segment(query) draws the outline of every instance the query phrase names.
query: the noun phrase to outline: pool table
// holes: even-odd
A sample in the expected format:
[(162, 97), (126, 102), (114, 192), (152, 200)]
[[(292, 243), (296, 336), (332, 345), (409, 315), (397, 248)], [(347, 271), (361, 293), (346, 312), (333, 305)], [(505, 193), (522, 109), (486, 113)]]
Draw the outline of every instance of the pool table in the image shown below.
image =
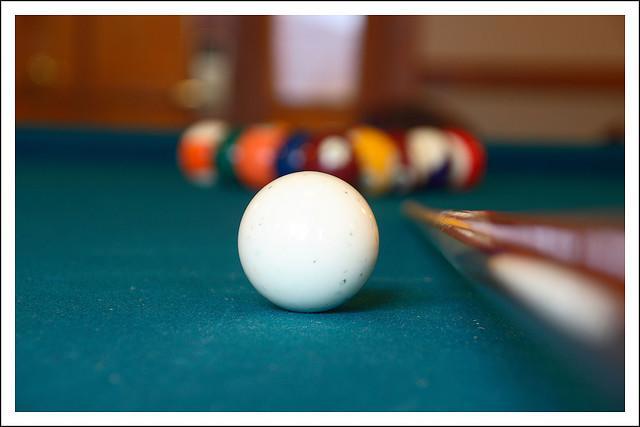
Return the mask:
[(274, 307), (253, 289), (240, 268), (236, 240), (239, 221), (253, 193), (235, 184), (203, 188), (188, 183), (176, 168), (175, 153), (179, 132), (21, 126), (16, 131), (15, 211), (16, 411), (624, 411), (623, 386), (604, 389), (558, 352), (541, 342), (467, 282), (401, 212), (400, 203), (408, 197), (438, 208), (522, 211), (593, 209), (622, 210), (624, 206), (624, 145), (577, 146), (559, 140), (544, 146), (531, 141), (486, 141), (489, 159), (487, 175), (480, 185), (467, 192), (429, 191), (411, 195), (369, 198), (380, 229), (380, 256), (370, 280), (352, 300), (334, 311), (311, 315), (289, 312)]

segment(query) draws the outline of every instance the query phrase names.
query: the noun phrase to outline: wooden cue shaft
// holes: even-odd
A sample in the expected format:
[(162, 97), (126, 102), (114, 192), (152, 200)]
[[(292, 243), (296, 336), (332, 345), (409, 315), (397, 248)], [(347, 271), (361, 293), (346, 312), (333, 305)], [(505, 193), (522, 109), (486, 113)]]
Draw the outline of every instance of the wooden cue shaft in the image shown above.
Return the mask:
[[(550, 253), (535, 242), (530, 233), (519, 230), (521, 239), (500, 230), (526, 225), (523, 230), (543, 224), (542, 235), (569, 230), (569, 234), (577, 237), (569, 241), (579, 246), (584, 232), (589, 229), (588, 221), (578, 225), (548, 217), (525, 216), (484, 211), (435, 210), (410, 201), (403, 205), (404, 212), (418, 224), (426, 227), (443, 254), (453, 265), (475, 282), (485, 282), (483, 288), (495, 289), (508, 300), (526, 308), (545, 323), (553, 325), (573, 342), (585, 344), (589, 350), (611, 361), (617, 367), (624, 350), (624, 262), (611, 272), (599, 265), (591, 265), (580, 250), (572, 254)], [(598, 250), (611, 252), (605, 260), (615, 257), (624, 257), (624, 229), (616, 226), (609, 227), (598, 220), (598, 226), (613, 233), (616, 242), (612, 249), (605, 246)]]
[(542, 215), (538, 216), (500, 213), (488, 211), (474, 211), (434, 210), (409, 200), (403, 207), (407, 215), (417, 221), (434, 227), (454, 238), (476, 249), (488, 252), (505, 251), (519, 252), (542, 257), (585, 271), (606, 281), (619, 293), (624, 293), (624, 228), (620, 223), (593, 219), (580, 221), (576, 218)]

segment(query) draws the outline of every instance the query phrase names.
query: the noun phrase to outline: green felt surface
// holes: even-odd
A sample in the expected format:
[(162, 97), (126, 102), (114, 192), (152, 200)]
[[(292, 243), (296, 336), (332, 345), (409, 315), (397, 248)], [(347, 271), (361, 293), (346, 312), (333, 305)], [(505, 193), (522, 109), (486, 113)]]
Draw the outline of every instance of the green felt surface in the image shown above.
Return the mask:
[[(369, 282), (355, 298), (337, 311), (319, 314), (297, 314), (276, 309), (256, 293), (243, 275), (237, 254), (236, 235), (241, 215), (252, 194), (234, 186), (203, 190), (183, 181), (168, 154), (146, 159), (96, 156), (74, 157), (63, 152), (54, 157), (33, 155), (33, 147), (17, 151), (16, 168), (16, 403), (17, 411), (134, 410), (223, 410), (227, 411), (278, 410), (464, 410), (624, 410), (621, 394), (600, 389), (481, 296), (428, 243), (400, 213), (400, 196), (370, 200), (379, 223), (381, 243), (379, 261)], [(564, 172), (561, 168), (545, 174), (507, 169), (491, 171), (481, 186), (468, 193), (431, 192), (416, 198), (437, 207), (515, 210), (617, 208), (624, 207), (624, 178), (620, 173)]]

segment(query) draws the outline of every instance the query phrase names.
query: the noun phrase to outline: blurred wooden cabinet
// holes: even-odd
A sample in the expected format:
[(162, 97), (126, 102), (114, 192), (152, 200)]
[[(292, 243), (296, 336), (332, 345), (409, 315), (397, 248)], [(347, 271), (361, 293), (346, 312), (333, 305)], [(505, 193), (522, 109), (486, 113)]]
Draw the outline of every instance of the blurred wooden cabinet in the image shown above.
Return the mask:
[[(624, 16), (372, 16), (357, 20), (321, 16), (322, 24), (308, 25), (309, 17), (279, 19), (269, 16), (16, 16), (16, 118), (21, 123), (58, 123), (130, 127), (182, 127), (202, 116), (214, 116), (243, 123), (277, 119), (307, 128), (340, 127), (379, 111), (391, 117), (410, 117), (416, 112), (407, 106), (458, 118), (480, 134), (509, 138), (589, 138), (624, 129)], [(353, 97), (343, 104), (324, 104), (310, 97), (291, 103), (285, 95), (302, 83), (319, 80), (312, 93), (331, 92), (345, 76), (336, 62), (351, 56), (356, 57)], [(336, 55), (336, 39), (327, 38), (327, 28), (339, 35), (354, 22), (361, 30), (352, 55)], [(281, 31), (285, 36), (275, 37), (287, 22), (293, 24), (294, 32)]]
[(18, 122), (36, 122), (41, 123), (62, 122), (107, 125), (114, 124), (135, 126), (144, 125), (166, 127), (180, 126), (194, 119), (195, 113), (176, 102), (172, 92), (176, 85), (188, 77), (188, 63), (192, 46), (184, 29), (183, 18), (178, 16), (17, 16), (16, 21), (16, 118)]
[[(281, 46), (274, 42), (275, 18), (267, 16), (17, 16), (16, 21), (16, 116), (19, 123), (53, 123), (131, 127), (182, 127), (202, 116), (215, 116), (238, 122), (252, 122), (264, 120), (282, 120), (308, 128), (343, 126), (355, 121), (365, 109), (401, 99), (414, 90), (407, 77), (415, 71), (406, 61), (410, 35), (406, 17), (368, 17), (362, 28), (363, 47), (355, 50), (358, 76), (354, 99), (343, 105), (320, 105), (312, 99), (302, 105), (288, 105), (277, 93), (277, 83), (289, 75), (276, 75), (278, 56), (273, 53), (279, 49), (287, 52), (300, 34), (280, 40)], [(299, 81), (304, 75), (298, 68), (309, 71), (309, 58), (315, 59), (321, 39), (318, 29), (302, 27), (304, 39), (311, 46), (302, 57), (296, 57), (295, 77)], [(198, 107), (193, 99), (207, 93), (209, 100), (223, 93), (226, 98), (215, 109)], [(227, 79), (210, 78), (216, 74), (215, 65), (221, 58), (226, 64), (219, 70)], [(344, 19), (324, 17), (325, 24), (343, 25)], [(333, 55), (323, 61), (336, 66)]]

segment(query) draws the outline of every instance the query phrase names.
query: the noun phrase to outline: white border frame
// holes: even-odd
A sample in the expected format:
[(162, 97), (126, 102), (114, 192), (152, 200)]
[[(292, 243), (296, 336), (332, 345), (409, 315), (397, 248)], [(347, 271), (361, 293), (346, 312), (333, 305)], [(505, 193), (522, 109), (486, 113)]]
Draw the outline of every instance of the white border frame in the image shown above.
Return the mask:
[[(1, 11), (2, 39), (1, 177), (2, 237), (1, 245), (2, 265), (1, 276), (2, 354), (1, 415), (3, 425), (149, 425), (239, 425), (246, 424), (281, 425), (325, 425), (390, 424), (413, 425), (429, 424), (448, 425), (470, 424), (483, 425), (521, 425), (526, 424), (559, 425), (581, 424), (596, 425), (638, 425), (638, 298), (639, 294), (638, 253), (638, 146), (639, 142), (638, 123), (638, 4), (634, 2), (376, 2), (173, 2), (3, 2)], [(625, 77), (626, 90), (625, 161), (626, 281), (629, 285), (626, 291), (626, 354), (625, 413), (515, 413), (511, 412), (497, 413), (484, 412), (436, 413), (241, 413), (124, 413), (51, 413), (15, 412), (15, 142), (15, 15), (36, 15), (138, 14), (166, 15), (299, 14), (339, 15), (344, 14), (395, 15), (430, 15), (438, 14), (461, 15), (516, 15), (539, 14), (568, 15), (625, 15), (626, 35), (625, 50), (626, 54)]]

